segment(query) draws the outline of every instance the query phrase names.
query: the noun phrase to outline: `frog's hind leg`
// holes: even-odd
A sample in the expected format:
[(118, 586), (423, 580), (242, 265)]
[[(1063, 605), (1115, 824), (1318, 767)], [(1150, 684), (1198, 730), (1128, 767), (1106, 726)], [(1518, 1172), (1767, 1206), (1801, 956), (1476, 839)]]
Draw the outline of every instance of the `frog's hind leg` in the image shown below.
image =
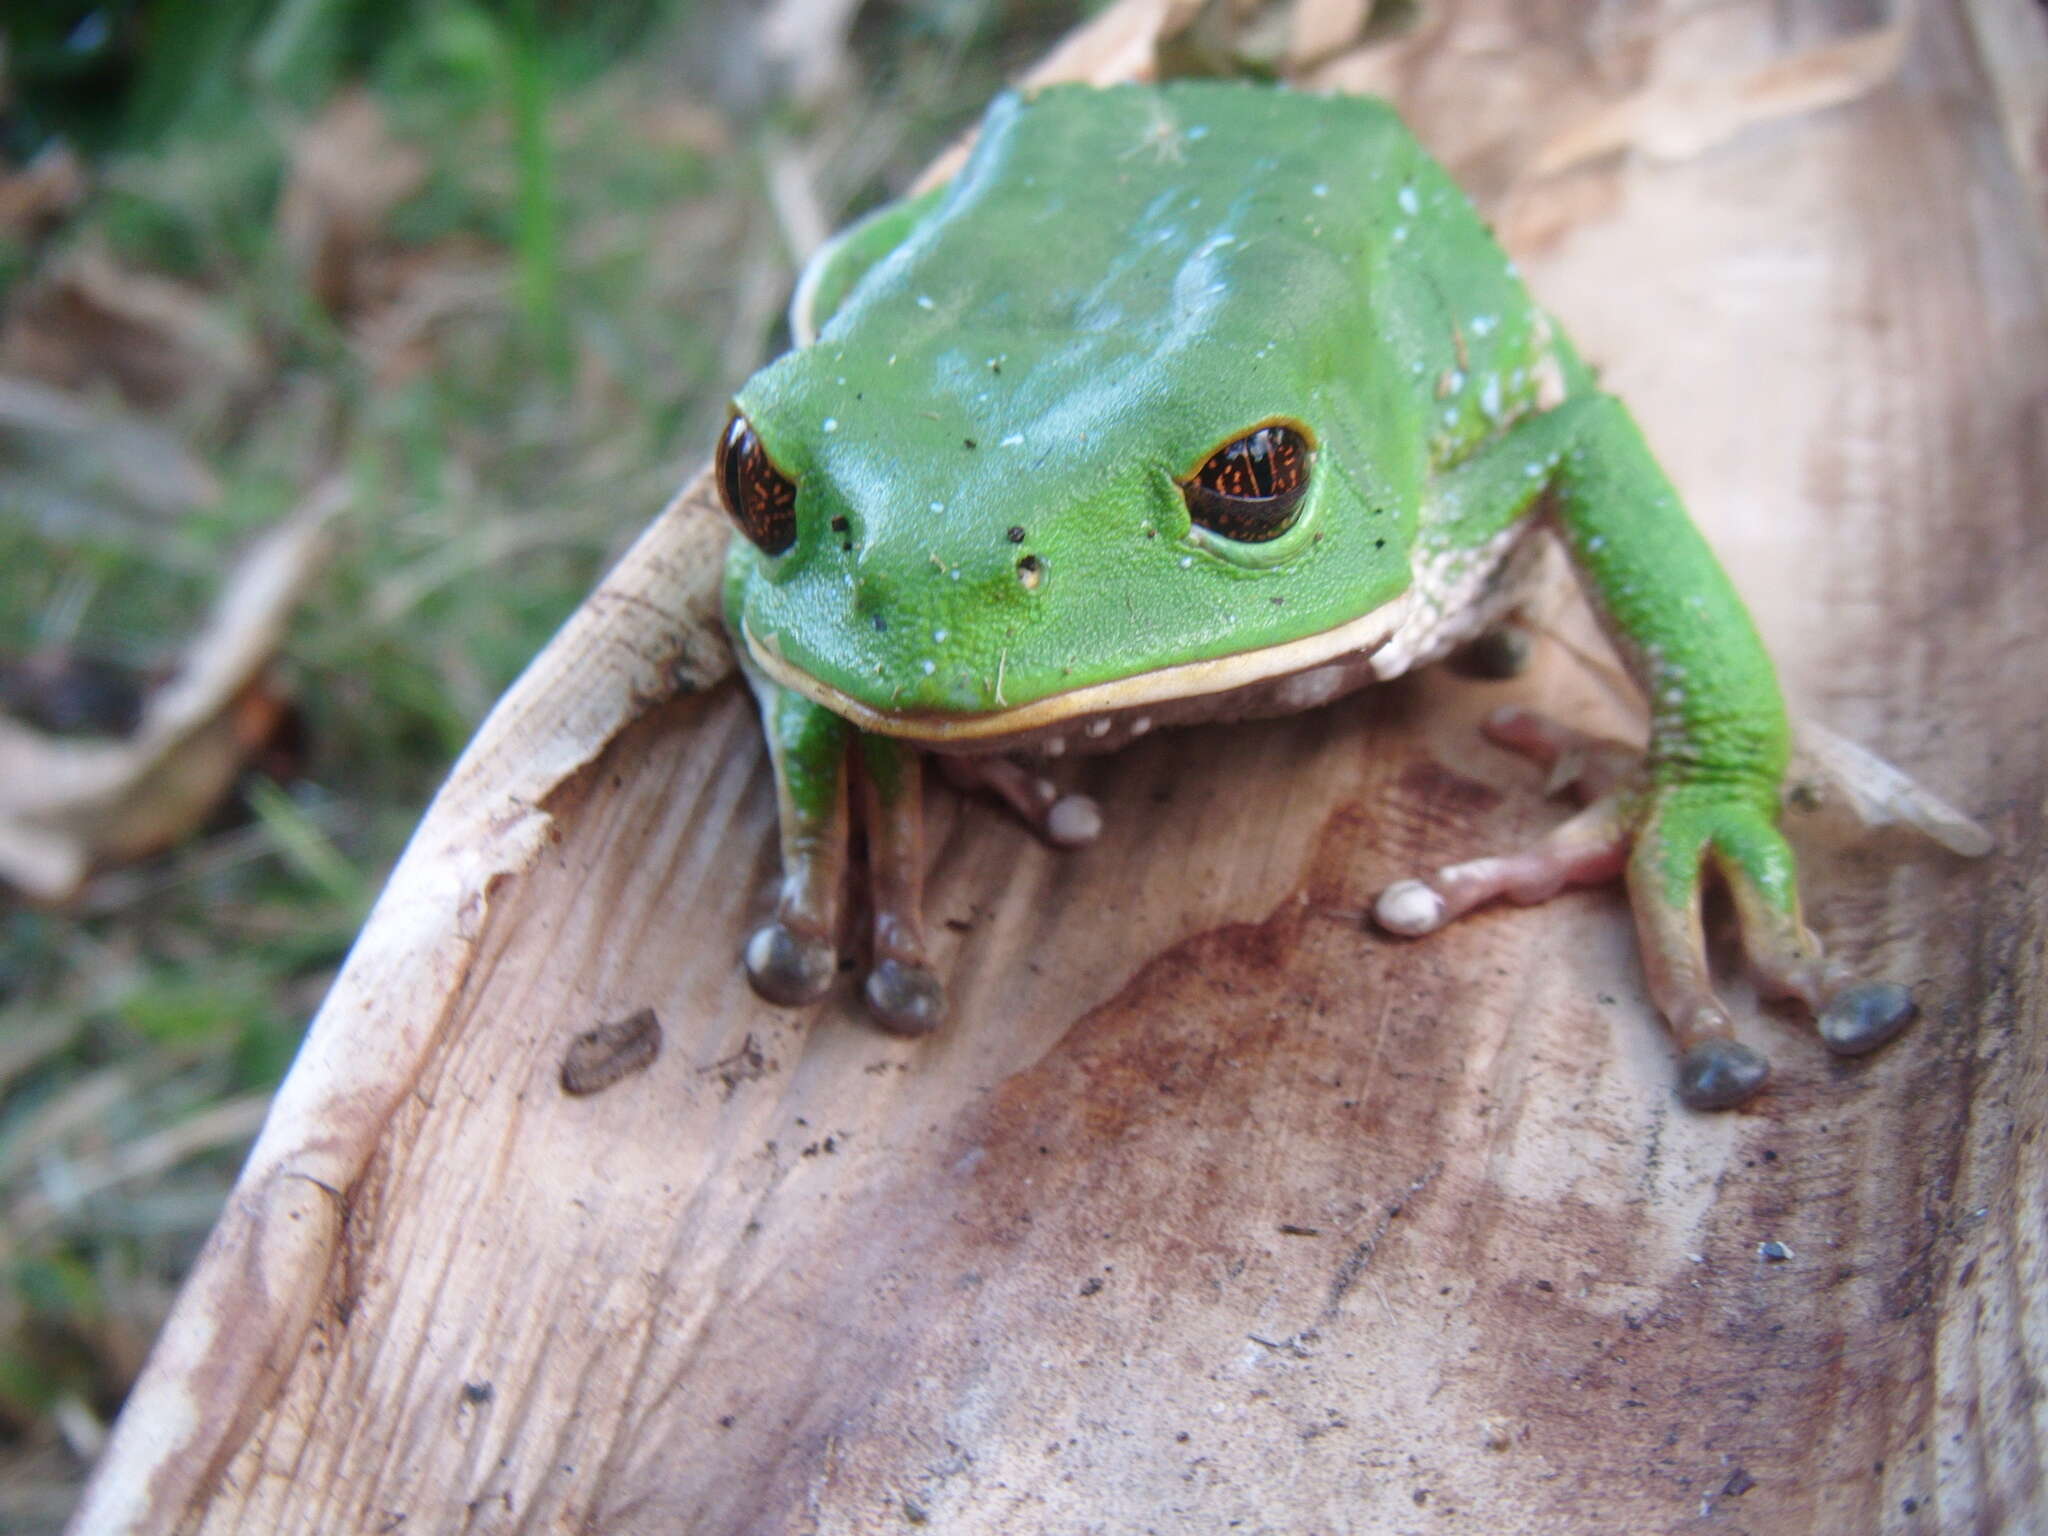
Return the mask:
[(1401, 880), (1384, 891), (1375, 906), (1375, 919), (1390, 932), (1412, 936), (1434, 931), (1481, 904), (1504, 897), (1526, 905), (1546, 900), (1570, 886), (1600, 883), (1626, 875), (1649, 989), (1680, 1050), (1678, 1094), (1691, 1108), (1712, 1109), (1738, 1104), (1762, 1086), (1770, 1073), (1767, 1058), (1735, 1038), (1731, 1016), (1712, 990), (1701, 921), (1698, 873), (1708, 855), (1712, 833), (1681, 813), (1662, 813), (1653, 827), (1642, 827), (1639, 815), (1644, 786), (1639, 753), (1619, 743), (1598, 740), (1525, 710), (1506, 708), (1487, 720), (1488, 736), (1551, 767), (1554, 787), (1569, 787), (1589, 803), (1578, 814), (1524, 850), (1444, 867), (1425, 879)]
[(752, 934), (744, 953), (749, 978), (758, 995), (777, 1004), (798, 1005), (815, 1001), (829, 989), (838, 969), (837, 942), (846, 877), (849, 823), (847, 773), (851, 728), (844, 720), (799, 695), (779, 687), (743, 663), (758, 702), (770, 748), (778, 803), (782, 872), (774, 917)]
[(860, 736), (864, 824), (867, 836), (874, 923), (874, 961), (864, 988), (869, 1008), (878, 1021), (895, 1032), (914, 1035), (931, 1032), (944, 1020), (944, 990), (929, 964), (923, 917), (924, 848), (921, 786), (922, 754), (912, 746), (881, 736)]
[(1717, 796), (1667, 789), (1645, 822), (1640, 812), (1648, 791), (1638, 752), (1620, 743), (1597, 740), (1531, 712), (1507, 707), (1485, 724), (1489, 737), (1552, 768), (1553, 787), (1569, 787), (1589, 804), (1577, 815), (1523, 851), (1445, 867), (1426, 879), (1398, 881), (1380, 896), (1374, 915), (1387, 930), (1409, 936), (1431, 932), (1485, 902), (1504, 897), (1525, 904), (1544, 900), (1567, 887), (1626, 875), (1649, 990), (1680, 1048), (1678, 1095), (1693, 1109), (1717, 1109), (1740, 1103), (1762, 1086), (1770, 1073), (1767, 1058), (1735, 1037), (1732, 1018), (1712, 989), (1701, 920), (1700, 874), (1709, 867), (1723, 878), (1736, 908), (1745, 958), (1766, 994), (1800, 999), (1816, 1012), (1821, 1039), (1836, 1054), (1861, 1054), (1886, 1042), (1912, 1020), (1916, 1011), (1909, 989), (1891, 982), (1854, 982), (1841, 964), (1829, 960), (1800, 915), (1792, 852), (1776, 829), (1754, 817), (1729, 815)]

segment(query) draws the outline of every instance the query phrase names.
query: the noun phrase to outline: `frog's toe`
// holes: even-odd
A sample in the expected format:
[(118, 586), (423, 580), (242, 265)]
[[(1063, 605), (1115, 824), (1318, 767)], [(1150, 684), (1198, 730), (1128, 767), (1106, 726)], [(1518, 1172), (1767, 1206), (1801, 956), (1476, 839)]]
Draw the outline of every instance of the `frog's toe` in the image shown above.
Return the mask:
[(837, 972), (838, 959), (835, 947), (828, 940), (794, 930), (778, 919), (757, 928), (745, 948), (745, 966), (756, 993), (768, 1001), (788, 1007), (817, 1001), (829, 989)]
[(1103, 826), (1103, 818), (1097, 802), (1086, 794), (1067, 794), (1055, 799), (1044, 815), (1044, 831), (1048, 840), (1058, 847), (1078, 847), (1091, 843), (1099, 836)]
[(1790, 851), (1773, 828), (1752, 829), (1748, 837), (1725, 839), (1715, 858), (1737, 908), (1746, 956), (1766, 993), (1799, 999), (1813, 1009), (1822, 1043), (1834, 1054), (1848, 1056), (1874, 1051), (1906, 1028), (1919, 1014), (1911, 990), (1898, 982), (1853, 982), (1845, 965), (1828, 957), (1819, 939), (1805, 925), (1798, 911)]
[(1761, 1053), (1733, 1038), (1713, 1037), (1697, 1040), (1684, 1052), (1679, 1065), (1677, 1091), (1682, 1102), (1695, 1110), (1716, 1110), (1738, 1105), (1759, 1091), (1770, 1075), (1770, 1064)]
[(1443, 896), (1425, 880), (1412, 878), (1395, 882), (1382, 892), (1374, 904), (1373, 915), (1379, 926), (1390, 933), (1410, 937), (1426, 935), (1442, 927), (1451, 915)]
[(926, 968), (886, 956), (875, 967), (866, 978), (865, 993), (869, 1008), (878, 1022), (894, 1033), (913, 1036), (931, 1033), (944, 1021), (945, 1003), (943, 987), (936, 975)]
[(1103, 819), (1097, 802), (1085, 794), (1062, 794), (1052, 779), (1000, 754), (980, 756), (941, 756), (938, 760), (947, 779), (965, 792), (985, 791), (996, 795), (1025, 823), (1057, 847), (1081, 847), (1094, 841), (1102, 831)]
[(1819, 1013), (1817, 1023), (1822, 1041), (1831, 1052), (1840, 1055), (1858, 1055), (1877, 1049), (1903, 1030), (1918, 1014), (1918, 1006), (1909, 988), (1894, 982), (1869, 982), (1847, 985), (1832, 995)]

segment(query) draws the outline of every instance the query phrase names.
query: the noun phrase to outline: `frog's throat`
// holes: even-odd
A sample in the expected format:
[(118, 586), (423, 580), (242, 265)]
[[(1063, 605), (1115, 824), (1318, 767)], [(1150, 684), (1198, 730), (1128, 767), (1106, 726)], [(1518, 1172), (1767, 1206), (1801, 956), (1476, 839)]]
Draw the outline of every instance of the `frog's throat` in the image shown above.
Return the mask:
[(1416, 600), (1412, 589), (1379, 608), (1330, 629), (1309, 636), (1232, 655), (1183, 663), (1043, 697), (1020, 705), (975, 713), (882, 709), (855, 698), (793, 665), (777, 646), (774, 635), (756, 636), (743, 616), (740, 627), (750, 658), (771, 680), (846, 719), (862, 731), (926, 743), (984, 741), (1036, 732), (1071, 721), (1237, 690), (1292, 675), (1348, 655), (1376, 652), (1402, 628)]

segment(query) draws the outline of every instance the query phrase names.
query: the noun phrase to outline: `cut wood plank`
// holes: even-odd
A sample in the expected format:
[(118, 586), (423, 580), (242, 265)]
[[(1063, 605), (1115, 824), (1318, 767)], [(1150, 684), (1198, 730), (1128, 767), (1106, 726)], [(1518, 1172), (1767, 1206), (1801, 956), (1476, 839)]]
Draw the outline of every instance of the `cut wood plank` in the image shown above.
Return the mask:
[[(1833, 1062), (1786, 1016), (1756, 1022), (1780, 1075), (1744, 1113), (1682, 1112), (1615, 892), (1483, 915), (1417, 944), (1375, 937), (1357, 916), (1390, 877), (1521, 836), (1554, 817), (1530, 772), (1478, 743), (1475, 720), (1503, 699), (1598, 712), (1601, 690), (1555, 649), (1514, 686), (1426, 676), (1314, 716), (1153, 740), (1083, 770), (1108, 829), (1085, 853), (1043, 849), (992, 808), (934, 794), (930, 904), (956, 1018), (923, 1043), (877, 1033), (847, 992), (796, 1014), (754, 1000), (736, 961), (773, 881), (772, 799), (751, 714), (709, 629), (722, 527), (700, 485), (667, 511), (494, 713), (429, 814), (321, 1015), (79, 1512), (80, 1531), (1119, 1531), (2023, 1531), (2043, 1507), (2048, 1061), (2042, 1035), (2048, 655), (2043, 273), (2020, 189), (1955, 16), (1925, 17), (1896, 80), (1855, 104), (1758, 128), (1683, 164), (1607, 163), (1532, 187), (1528, 158), (1582, 113), (1641, 87), (1663, 49), (1731, 75), (1868, 19), (1827, 4), (1780, 6), (1638, 7), (1636, 36), (1586, 35), (1582, 14), (1466, 0), (1369, 64), (1472, 187), (1517, 205), (1529, 278), (1635, 410), (1759, 615), (1799, 703), (1987, 817), (2006, 852), (1981, 863), (1819, 822), (1804, 843), (1815, 918), (1862, 969), (1915, 981), (1928, 1017), (1876, 1058)], [(566, 1095), (559, 1070), (580, 1035), (651, 1007), (661, 1053), (598, 1094)]]

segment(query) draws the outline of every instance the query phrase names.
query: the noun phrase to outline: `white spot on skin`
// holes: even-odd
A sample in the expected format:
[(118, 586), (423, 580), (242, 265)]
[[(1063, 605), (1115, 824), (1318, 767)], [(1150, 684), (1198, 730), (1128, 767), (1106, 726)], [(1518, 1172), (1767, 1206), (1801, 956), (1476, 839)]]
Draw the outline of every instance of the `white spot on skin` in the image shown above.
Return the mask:
[(1483, 337), (1491, 333), (1498, 324), (1498, 317), (1490, 315), (1480, 315), (1473, 318), (1470, 324), (1470, 330), (1474, 336)]
[(1483, 412), (1491, 419), (1498, 419), (1501, 409), (1501, 384), (1497, 375), (1489, 375), (1482, 384), (1480, 395), (1480, 405)]
[(921, 662), (921, 670), (924, 675), (929, 676), (934, 674), (936, 670), (936, 663), (930, 659), (926, 659)]
[(1001, 440), (999, 446), (1006, 447), (1021, 446), (1024, 441), (1023, 435), (1018, 433), (1012, 433)]
[(1053, 737), (1043, 743), (1039, 750), (1048, 758), (1056, 758), (1065, 754), (1067, 743), (1064, 737)]
[(1099, 739), (1108, 734), (1111, 727), (1111, 721), (1107, 718), (1098, 718), (1087, 722), (1084, 728), (1087, 735), (1092, 739)]
[(838, 430), (839, 422), (834, 418), (827, 417), (822, 423), (822, 430), (827, 433), (833, 433)]
[(1397, 200), (1403, 212), (1411, 216), (1418, 212), (1419, 204), (1417, 196), (1413, 186), (1404, 184), (1398, 193)]
[(1327, 185), (1322, 183), (1313, 184), (1310, 190), (1312, 195), (1319, 198), (1327, 197), (1329, 189)]
[(1153, 723), (1149, 716), (1142, 715), (1135, 718), (1130, 724), (1130, 734), (1133, 738), (1141, 736), (1149, 732)]
[(1193, 556), (1182, 556), (1179, 562), (1180, 568), (1187, 569), (1191, 567), (1193, 563)]
[(944, 644), (949, 637), (949, 630), (942, 628), (932, 631), (932, 637), (935, 644)]
[(1404, 243), (1408, 237), (1408, 229), (1406, 225), (1395, 227), (1392, 233), (1392, 240), (1396, 243)]
[(935, 303), (929, 295), (917, 295), (916, 302), (918, 307), (928, 311), (935, 308)]
[(942, 514), (945, 510), (943, 502), (934, 501), (930, 503), (929, 511), (934, 514)]

